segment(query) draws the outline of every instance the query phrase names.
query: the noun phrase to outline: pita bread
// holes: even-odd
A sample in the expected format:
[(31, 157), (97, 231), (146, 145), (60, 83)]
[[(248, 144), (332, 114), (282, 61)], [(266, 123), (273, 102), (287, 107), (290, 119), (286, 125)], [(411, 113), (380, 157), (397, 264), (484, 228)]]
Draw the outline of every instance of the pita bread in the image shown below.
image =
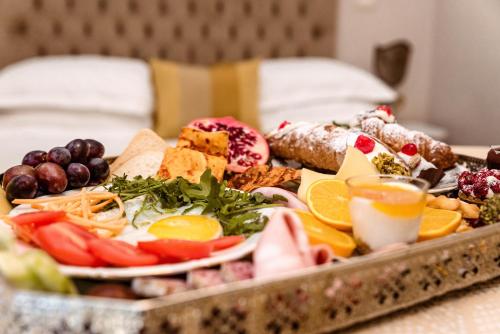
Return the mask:
[(133, 157), (124, 163), (112, 173), (117, 176), (121, 176), (126, 175), (127, 179), (131, 179), (136, 176), (140, 175), (144, 177), (156, 175), (162, 163), (164, 154), (162, 151), (147, 151)]
[[(110, 167), (111, 175), (116, 174), (116, 170), (129, 160), (146, 151), (153, 151), (164, 152), (167, 147), (167, 145), (164, 140), (153, 131), (149, 129), (142, 129), (136, 134), (127, 147), (117, 159), (112, 163)], [(143, 175), (144, 177), (149, 176), (147, 175)]]

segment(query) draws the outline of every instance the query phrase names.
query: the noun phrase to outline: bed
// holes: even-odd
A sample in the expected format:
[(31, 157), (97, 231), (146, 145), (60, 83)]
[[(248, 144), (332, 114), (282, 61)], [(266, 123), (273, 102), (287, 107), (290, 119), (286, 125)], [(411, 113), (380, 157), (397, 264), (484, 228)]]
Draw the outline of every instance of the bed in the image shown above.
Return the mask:
[[(119, 153), (137, 129), (152, 126), (154, 107), (154, 95), (142, 88), (136, 88), (139, 81), (146, 88), (150, 83), (150, 79), (144, 69), (147, 59), (160, 58), (184, 63), (208, 65), (251, 58), (272, 59), (312, 59), (310, 58), (335, 59), (337, 0), (120, 0), (0, 0), (0, 146), (2, 154), (0, 170), (18, 163), (24, 153), (35, 148), (46, 150), (54, 146), (60, 146), (76, 137), (92, 137), (104, 142), (109, 156)], [(263, 103), (262, 114), (265, 119), (263, 131), (268, 131), (284, 118), (301, 119), (306, 114), (317, 120), (322, 120), (328, 114), (335, 114), (344, 119), (379, 102), (391, 101), (347, 100), (327, 101), (323, 104), (294, 105), (281, 108), (272, 103)], [(29, 61), (53, 57), (83, 56), (93, 55), (96, 59), (87, 59), (87, 66), (74, 73), (71, 67), (62, 67), (49, 71), (42, 67), (27, 71), (25, 67), (35, 66)], [(113, 74), (111, 66), (107, 66), (102, 56), (111, 57), (105, 59), (126, 59), (129, 63), (117, 68)], [(83, 78), (79, 84), (68, 85), (64, 79), (53, 85), (54, 77)], [(99, 97), (103, 95), (121, 107), (101, 103), (88, 97), (93, 94)], [(85, 81), (92, 71), (102, 76), (107, 69), (109, 73), (104, 80)], [(66, 90), (63, 102), (59, 95), (47, 102), (49, 88), (55, 96)], [(23, 71), (13, 71), (13, 66), (27, 60)], [(395, 93), (387, 87), (388, 100), (395, 99)], [(17, 80), (3, 80), (7, 72)], [(122, 73), (131, 73), (127, 81)], [(50, 58), (61, 64), (61, 59)], [(39, 103), (41, 95), (45, 103)], [(1, 92), (7, 92), (7, 99)], [(81, 99), (85, 101), (74, 106)]]

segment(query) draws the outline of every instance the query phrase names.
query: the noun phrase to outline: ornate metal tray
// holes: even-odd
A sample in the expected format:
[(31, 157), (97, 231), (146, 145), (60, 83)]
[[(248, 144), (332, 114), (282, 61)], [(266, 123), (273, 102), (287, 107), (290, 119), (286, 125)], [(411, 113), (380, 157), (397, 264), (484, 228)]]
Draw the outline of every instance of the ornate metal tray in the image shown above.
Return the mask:
[(440, 295), (500, 276), (500, 224), (483, 227), (467, 233), (456, 234), (440, 239), (423, 242), (405, 249), (382, 255), (357, 257), (346, 263), (334, 263), (267, 280), (251, 280), (176, 294), (168, 297), (137, 301), (126, 301), (87, 297), (71, 297), (27, 291), (14, 290), (0, 280), (0, 333), (224, 333), (311, 333), (338, 330), (416, 304)]

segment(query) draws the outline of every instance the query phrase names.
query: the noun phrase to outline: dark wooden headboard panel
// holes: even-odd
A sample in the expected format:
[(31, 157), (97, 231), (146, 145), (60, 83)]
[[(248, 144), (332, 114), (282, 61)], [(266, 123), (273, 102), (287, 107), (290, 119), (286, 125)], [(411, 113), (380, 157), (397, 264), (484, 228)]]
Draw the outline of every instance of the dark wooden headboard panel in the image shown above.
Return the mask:
[(17, 61), (34, 56), (72, 54), (98, 54), (141, 58), (160, 57), (183, 62), (209, 64), (218, 61), (228, 61), (256, 57), (320, 56), (333, 57), (335, 52), (336, 0), (0, 0), (0, 68)]

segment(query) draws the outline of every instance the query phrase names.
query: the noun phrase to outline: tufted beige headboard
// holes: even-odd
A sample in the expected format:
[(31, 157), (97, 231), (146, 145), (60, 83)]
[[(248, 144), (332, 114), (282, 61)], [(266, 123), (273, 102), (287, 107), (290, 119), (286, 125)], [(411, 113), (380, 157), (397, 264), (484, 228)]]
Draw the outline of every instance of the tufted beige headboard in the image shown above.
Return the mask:
[(143, 58), (158, 57), (184, 62), (208, 64), (218, 61), (228, 61), (254, 57), (321, 56), (335, 56), (336, 0), (0, 0), (0, 67), (33, 56), (65, 54), (97, 54)]

